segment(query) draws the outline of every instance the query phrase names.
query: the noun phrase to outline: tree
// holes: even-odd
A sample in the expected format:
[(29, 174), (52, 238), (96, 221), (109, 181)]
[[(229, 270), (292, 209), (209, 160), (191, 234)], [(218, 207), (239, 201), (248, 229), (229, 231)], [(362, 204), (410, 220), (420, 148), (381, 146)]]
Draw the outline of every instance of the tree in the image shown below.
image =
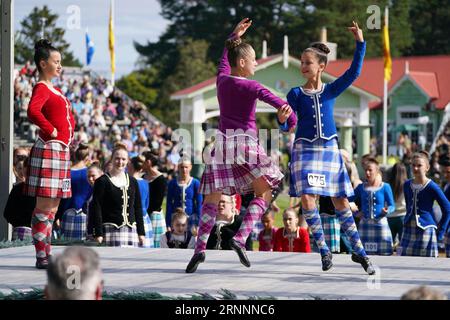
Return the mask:
[(62, 58), (62, 64), (68, 66), (82, 66), (79, 60), (74, 57), (73, 53), (69, 50), (70, 44), (65, 41), (64, 38), (65, 30), (62, 28), (56, 27), (56, 22), (58, 18), (58, 14), (52, 14), (49, 8), (45, 4), (42, 8), (34, 7), (31, 13), (21, 21), (21, 30), (15, 33), (15, 63), (24, 63), (27, 61), (33, 61), (34, 53), (34, 46), (37, 41), (41, 39), (42, 31), (42, 18), (45, 18), (45, 37), (49, 39), (53, 45), (61, 52)]
[(170, 100), (170, 95), (175, 92), (182, 89), (196, 84), (213, 76), (216, 71), (216, 66), (207, 59), (207, 55), (209, 44), (203, 40), (193, 40), (189, 38), (184, 42), (179, 44), (178, 48), (179, 56), (178, 62), (174, 69), (174, 73), (166, 78), (162, 83), (159, 94), (157, 104), (161, 107), (164, 121), (175, 126), (179, 118), (179, 102)]
[(154, 105), (156, 101), (157, 97), (157, 90), (151, 87), (155, 81), (156, 71), (152, 68), (145, 68), (145, 69), (133, 72), (123, 77), (117, 81), (117, 85), (122, 91), (126, 92), (129, 97), (136, 100), (140, 101), (146, 105)]
[(450, 29), (450, 13), (448, 0), (416, 0), (411, 5), (411, 17), (413, 21), (412, 29), (414, 36), (414, 41), (411, 49), (408, 53), (411, 55), (425, 55), (450, 54), (450, 39), (448, 32)]

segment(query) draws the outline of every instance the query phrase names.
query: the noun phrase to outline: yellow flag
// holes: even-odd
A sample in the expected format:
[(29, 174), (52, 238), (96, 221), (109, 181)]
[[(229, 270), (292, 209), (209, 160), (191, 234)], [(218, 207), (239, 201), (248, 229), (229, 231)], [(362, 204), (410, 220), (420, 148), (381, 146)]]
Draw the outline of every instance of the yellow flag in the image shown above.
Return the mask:
[(389, 82), (391, 78), (392, 68), (392, 61), (390, 53), (389, 31), (388, 30), (388, 9), (386, 6), (385, 15), (385, 22), (383, 28), (383, 45), (384, 67), (384, 79)]
[(114, 30), (113, 11), (113, 4), (111, 1), (109, 20), (109, 47), (111, 62), (111, 73), (115, 74), (115, 57), (114, 42), (115, 44), (114, 35)]

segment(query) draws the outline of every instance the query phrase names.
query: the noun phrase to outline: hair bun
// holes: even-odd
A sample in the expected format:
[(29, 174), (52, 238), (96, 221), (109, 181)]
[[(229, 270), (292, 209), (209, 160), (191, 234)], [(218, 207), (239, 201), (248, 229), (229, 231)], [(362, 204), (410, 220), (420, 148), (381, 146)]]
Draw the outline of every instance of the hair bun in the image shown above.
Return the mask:
[(430, 158), (430, 156), (429, 152), (428, 152), (424, 150), (421, 150), (417, 152), (424, 155), (428, 158)]
[(243, 41), (239, 38), (234, 38), (226, 40), (225, 45), (228, 50), (229, 50), (233, 49), (239, 46), (242, 42)]
[(315, 42), (310, 45), (310, 47), (314, 48), (320, 51), (325, 54), (331, 53), (330, 52), (330, 48), (329, 50), (328, 46), (323, 43), (319, 42)]
[(41, 48), (47, 48), (52, 47), (52, 45), (50, 41), (46, 39), (42, 39), (38, 40), (35, 44), (35, 50), (37, 50)]

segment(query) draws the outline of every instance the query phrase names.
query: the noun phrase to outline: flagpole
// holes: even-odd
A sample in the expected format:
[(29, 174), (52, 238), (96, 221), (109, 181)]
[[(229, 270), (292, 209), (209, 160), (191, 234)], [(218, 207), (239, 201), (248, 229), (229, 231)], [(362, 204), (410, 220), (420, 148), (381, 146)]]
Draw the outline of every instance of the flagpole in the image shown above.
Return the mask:
[[(383, 165), (387, 165), (387, 108), (388, 86), (388, 79), (386, 79), (386, 75), (384, 75), (384, 80), (383, 101), (383, 155)], [(388, 27), (388, 8), (386, 5), (385, 10), (385, 25), (387, 29)]]

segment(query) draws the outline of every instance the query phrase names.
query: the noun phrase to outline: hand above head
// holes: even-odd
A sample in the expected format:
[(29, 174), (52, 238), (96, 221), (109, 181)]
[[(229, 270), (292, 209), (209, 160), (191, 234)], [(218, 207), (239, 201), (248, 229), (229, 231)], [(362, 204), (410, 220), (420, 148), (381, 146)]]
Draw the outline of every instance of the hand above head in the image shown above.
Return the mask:
[(245, 18), (239, 22), (236, 26), (233, 32), (233, 33), (237, 35), (237, 37), (241, 37), (251, 25), (252, 24), (252, 20), (249, 19), (251, 18)]
[(347, 29), (351, 32), (352, 32), (356, 40), (360, 42), (364, 42), (363, 34), (361, 29), (359, 28), (358, 24), (354, 21), (352, 21), (352, 26)]

